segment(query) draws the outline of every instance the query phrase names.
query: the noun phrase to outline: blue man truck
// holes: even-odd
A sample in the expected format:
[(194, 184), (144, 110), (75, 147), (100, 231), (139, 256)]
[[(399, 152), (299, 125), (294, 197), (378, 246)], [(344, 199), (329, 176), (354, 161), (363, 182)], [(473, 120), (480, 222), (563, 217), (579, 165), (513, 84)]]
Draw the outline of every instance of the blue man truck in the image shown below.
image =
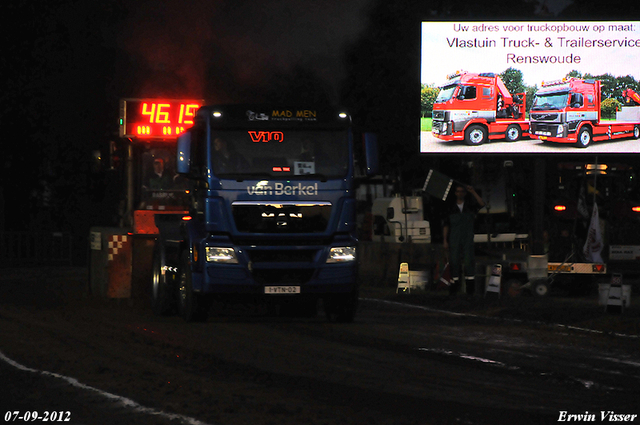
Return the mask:
[[(279, 108), (260, 106), (227, 105), (201, 107), (196, 114), (193, 127), (180, 136), (177, 143), (176, 172), (189, 182), (190, 214), (164, 214), (154, 217), (159, 233), (153, 258), (152, 297), (155, 314), (167, 314), (176, 308), (185, 321), (204, 321), (215, 298), (263, 299), (269, 304), (294, 306), (298, 313), (314, 315), (321, 298), (329, 320), (349, 322), (355, 318), (358, 299), (354, 143), (350, 115), (334, 108)], [(367, 134), (364, 138), (364, 152), (366, 156), (366, 174), (371, 175), (377, 171), (376, 137)]]

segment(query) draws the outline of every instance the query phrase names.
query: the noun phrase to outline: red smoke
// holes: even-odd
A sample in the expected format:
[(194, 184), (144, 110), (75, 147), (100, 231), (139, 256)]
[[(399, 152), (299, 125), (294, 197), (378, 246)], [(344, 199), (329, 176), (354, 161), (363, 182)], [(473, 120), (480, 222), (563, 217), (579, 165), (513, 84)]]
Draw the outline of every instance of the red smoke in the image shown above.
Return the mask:
[(311, 69), (329, 84), (336, 84), (342, 75), (343, 48), (356, 39), (366, 20), (365, 7), (370, 0), (347, 2), (334, 0), (317, 3), (294, 0), (268, 1), (193, 1), (161, 0), (131, 3), (121, 38), (122, 47), (130, 55), (129, 70), (120, 70), (120, 74), (137, 80), (133, 93), (127, 93), (126, 97), (174, 97), (202, 98), (218, 102), (239, 102), (238, 97), (250, 96), (253, 88), (268, 85), (274, 76), (288, 74), (299, 65)]

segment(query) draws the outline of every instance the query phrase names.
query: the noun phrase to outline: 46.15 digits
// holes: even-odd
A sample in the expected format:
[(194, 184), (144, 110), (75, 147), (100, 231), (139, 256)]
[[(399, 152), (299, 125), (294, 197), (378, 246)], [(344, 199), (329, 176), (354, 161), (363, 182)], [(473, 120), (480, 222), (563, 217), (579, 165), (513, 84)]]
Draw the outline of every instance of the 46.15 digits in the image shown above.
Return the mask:
[(120, 137), (137, 137), (147, 139), (157, 138), (162, 139), (174, 139), (194, 124), (196, 114), (201, 102), (185, 100), (170, 100), (133, 99), (122, 101), (120, 121), (121, 127)]
[[(164, 123), (168, 124), (172, 123), (169, 109), (173, 106), (169, 103), (151, 103), (143, 102), (141, 108), (141, 115), (149, 117), (149, 123)], [(193, 124), (193, 117), (196, 111), (200, 106), (196, 104), (180, 104), (179, 114), (177, 124)]]
[[(199, 104), (180, 104), (177, 122), (171, 116), (171, 110), (173, 105), (170, 103), (164, 103), (142, 102), (140, 114), (148, 117), (149, 124), (168, 124), (170, 125), (162, 126), (162, 134), (166, 136), (178, 135), (184, 132), (184, 124), (193, 125), (193, 118), (197, 109), (199, 108)], [(136, 134), (141, 135), (151, 135), (153, 130), (150, 125), (138, 125), (136, 128)], [(177, 126), (173, 127), (170, 124), (178, 124)]]
[(27, 411), (23, 412), (19, 411), (7, 411), (4, 416), (4, 421), (7, 422), (19, 421), (28, 422), (40, 421), (45, 422), (70, 422), (71, 411), (46, 411), (42, 412), (34, 411)]

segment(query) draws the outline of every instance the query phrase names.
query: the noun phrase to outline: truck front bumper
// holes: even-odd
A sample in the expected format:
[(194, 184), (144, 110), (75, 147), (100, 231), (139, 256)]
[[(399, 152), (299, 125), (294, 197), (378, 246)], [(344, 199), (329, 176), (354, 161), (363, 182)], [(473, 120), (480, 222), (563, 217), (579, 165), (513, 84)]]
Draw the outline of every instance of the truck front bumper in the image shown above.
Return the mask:
[(574, 143), (578, 140), (575, 131), (569, 133), (569, 128), (567, 124), (561, 123), (530, 122), (530, 136), (533, 138), (537, 138), (541, 140), (546, 140), (561, 143)]
[[(249, 269), (240, 265), (210, 265), (206, 267), (200, 278), (196, 279), (197, 273), (194, 273), (194, 290), (204, 293), (217, 294), (252, 294), (256, 295), (265, 294), (319, 294), (344, 293), (353, 291), (356, 286), (357, 274), (357, 268), (355, 264), (337, 264), (316, 268), (285, 268), (281, 267)], [(270, 288), (283, 288), (280, 292)], [(199, 280), (199, 285), (195, 282)], [(290, 288), (289, 292), (285, 288)]]
[(237, 259), (236, 263), (203, 262), (200, 270), (194, 270), (194, 290), (204, 293), (275, 294), (322, 294), (351, 292), (355, 289), (357, 280), (357, 263), (354, 250), (345, 255), (341, 250), (328, 263), (327, 258), (331, 257), (332, 247), (322, 246), (273, 246), (269, 247), (259, 246), (235, 247)]
[(454, 134), (453, 129), (454, 123), (451, 121), (444, 121), (432, 120), (432, 135), (437, 138), (444, 140), (464, 140), (464, 134), (459, 132)]

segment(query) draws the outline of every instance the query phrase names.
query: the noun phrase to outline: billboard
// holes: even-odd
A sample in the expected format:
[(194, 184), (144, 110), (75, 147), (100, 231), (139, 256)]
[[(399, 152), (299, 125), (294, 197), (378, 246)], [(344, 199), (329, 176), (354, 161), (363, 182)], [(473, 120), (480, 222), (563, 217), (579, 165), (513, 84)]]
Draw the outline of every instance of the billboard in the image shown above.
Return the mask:
[(423, 22), (421, 34), (421, 94), (420, 151), (425, 153), (640, 153), (640, 48), (640, 22), (533, 22), (452, 22)]

